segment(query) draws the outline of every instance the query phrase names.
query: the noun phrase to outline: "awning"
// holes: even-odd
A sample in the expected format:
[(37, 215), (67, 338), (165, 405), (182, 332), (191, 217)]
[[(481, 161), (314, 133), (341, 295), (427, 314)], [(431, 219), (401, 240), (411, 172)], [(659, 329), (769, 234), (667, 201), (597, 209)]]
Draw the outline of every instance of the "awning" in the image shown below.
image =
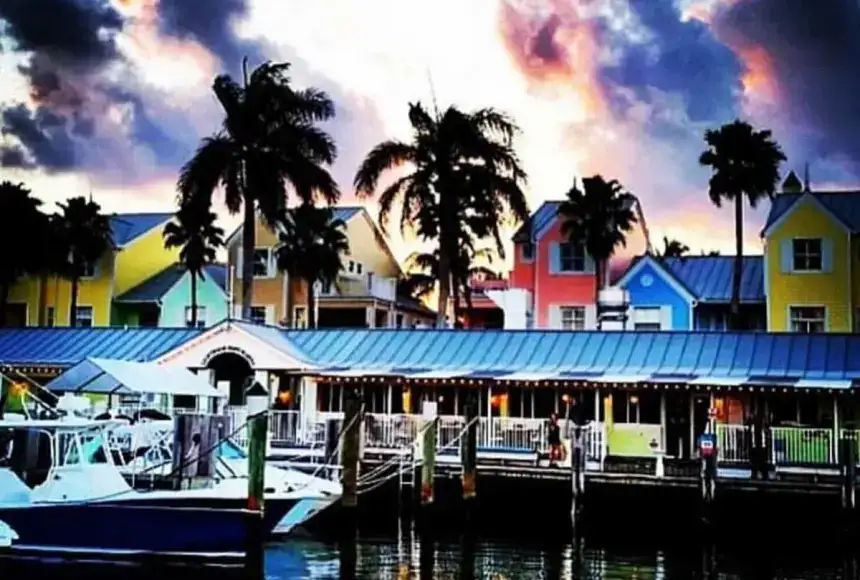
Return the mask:
[(319, 373), (321, 376), (336, 377), (345, 377), (343, 378), (354, 377), (382, 376), (391, 374), (389, 370), (385, 369), (346, 369), (342, 370), (320, 370)]
[(107, 359), (88, 358), (69, 369), (64, 373), (47, 384), (45, 388), (54, 393), (87, 393), (128, 395), (133, 394), (155, 394), (203, 397), (226, 397), (226, 394), (218, 392), (204, 376), (198, 376), (185, 369), (171, 366), (163, 366), (152, 363), (131, 362)]
[(406, 378), (411, 379), (447, 379), (461, 377), (468, 375), (470, 371), (466, 370), (432, 370), (430, 371), (423, 371), (403, 376)]
[(703, 376), (689, 381), (689, 384), (694, 386), (698, 385), (707, 386), (739, 386), (749, 383), (749, 377)]
[(837, 380), (815, 379), (801, 379), (793, 385), (796, 388), (825, 389), (836, 389), (840, 390), (845, 389), (851, 389), (853, 385), (853, 381), (849, 380)]

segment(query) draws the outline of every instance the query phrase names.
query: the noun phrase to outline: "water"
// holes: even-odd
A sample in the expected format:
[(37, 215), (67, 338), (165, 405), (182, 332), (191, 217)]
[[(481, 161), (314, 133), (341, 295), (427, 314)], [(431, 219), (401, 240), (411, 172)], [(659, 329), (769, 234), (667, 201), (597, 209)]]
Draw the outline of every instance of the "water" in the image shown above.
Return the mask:
[[(695, 532), (686, 534), (688, 541), (659, 537), (645, 529), (626, 535), (623, 540), (609, 538), (585, 539), (576, 546), (562, 537), (548, 538), (543, 534), (518, 534), (514, 537), (471, 537), (449, 532), (434, 538), (421, 537), (407, 525), (398, 530), (385, 530), (362, 535), (355, 541), (308, 539), (291, 539), (269, 545), (266, 562), (266, 580), (376, 579), (380, 580), (431, 579), (647, 579), (702, 578), (723, 579), (814, 578), (819, 579), (858, 578), (855, 557), (849, 556), (837, 545), (816, 545), (810, 540), (789, 544), (765, 535), (760, 542), (723, 545), (695, 542)], [(70, 579), (84, 577), (103, 580), (130, 580), (138, 578), (165, 580), (212, 577), (214, 572), (119, 569), (66, 564), (62, 566), (30, 565), (25, 569), (0, 569), (0, 578)], [(245, 573), (229, 574), (217, 572), (218, 579), (230, 577), (247, 578)]]

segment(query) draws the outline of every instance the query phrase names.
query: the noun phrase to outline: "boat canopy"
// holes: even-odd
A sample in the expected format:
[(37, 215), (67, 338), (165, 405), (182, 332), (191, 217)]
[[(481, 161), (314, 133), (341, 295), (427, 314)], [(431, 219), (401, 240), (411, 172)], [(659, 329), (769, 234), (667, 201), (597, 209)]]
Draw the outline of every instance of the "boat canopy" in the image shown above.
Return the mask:
[(87, 358), (48, 383), (45, 388), (54, 393), (85, 393), (126, 395), (149, 394), (192, 396), (199, 397), (224, 397), (227, 395), (218, 391), (202, 376), (198, 376), (183, 368), (162, 366), (154, 363), (146, 363), (94, 358)]

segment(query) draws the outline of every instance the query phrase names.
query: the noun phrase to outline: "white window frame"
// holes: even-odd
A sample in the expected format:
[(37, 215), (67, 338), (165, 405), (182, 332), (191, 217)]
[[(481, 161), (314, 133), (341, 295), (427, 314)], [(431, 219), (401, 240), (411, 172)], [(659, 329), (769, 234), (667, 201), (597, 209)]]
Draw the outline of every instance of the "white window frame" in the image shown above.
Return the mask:
[[(271, 279), (274, 275), (273, 261), (272, 257), (273, 253), (272, 248), (260, 247), (255, 247), (252, 260), (253, 265), (252, 270), (254, 279)], [(261, 274), (257, 274), (255, 266), (259, 264), (257, 259), (258, 253), (265, 253), (266, 255), (265, 261), (266, 271), (265, 275)]]
[[(586, 251), (583, 243), (579, 242), (560, 242), (558, 246), (558, 271), (562, 273), (584, 273), (586, 270)], [(565, 248), (569, 248), (573, 255), (565, 257)], [(577, 254), (577, 250), (581, 251), (581, 256)], [(565, 267), (566, 265), (571, 267)]]
[(299, 328), (303, 329), (307, 328), (308, 323), (307, 314), (307, 306), (295, 306), (293, 309), (293, 317), (292, 324), (293, 328)]
[[(788, 308), (788, 328), (790, 332), (809, 334), (814, 334), (822, 332), (827, 332), (828, 328), (828, 311), (827, 307), (820, 305), (790, 305)], [(794, 317), (795, 309), (811, 309), (820, 310), (823, 314), (822, 318), (816, 318)], [(821, 330), (813, 332), (809, 331), (809, 325), (821, 322)], [(800, 324), (806, 325), (806, 330), (802, 329), (795, 329), (795, 320)]]
[(582, 305), (568, 305), (559, 307), (559, 319), (562, 330), (571, 331), (582, 331), (586, 330), (586, 307)]
[[(632, 314), (633, 331), (658, 331), (663, 330), (662, 319), (662, 308), (658, 306), (634, 306)], [(656, 322), (650, 320), (642, 322), (638, 319), (638, 315), (645, 312), (649, 313), (653, 312), (657, 312)]]
[[(204, 328), (206, 325), (206, 306), (198, 306), (196, 307), (197, 311), (197, 328)], [(192, 306), (185, 306), (185, 324), (187, 328), (192, 328)]]
[[(94, 325), (94, 310), (92, 306), (88, 305), (77, 305), (75, 312), (75, 326), (82, 328), (92, 328)], [(82, 314), (88, 312), (88, 316), (82, 316)], [(85, 326), (82, 322), (89, 322)]]
[[(822, 272), (824, 265), (824, 244), (822, 238), (812, 237), (792, 238), (792, 272)], [(818, 246), (817, 251), (811, 251), (808, 246), (803, 248), (800, 252), (799, 243), (806, 244), (817, 242)], [(809, 261), (818, 259), (818, 268), (809, 267)], [(799, 267), (799, 261), (804, 261), (807, 267)]]
[[(267, 312), (265, 306), (253, 305), (250, 310), (250, 314), (249, 321), (256, 324), (266, 324), (267, 321), (266, 316)], [(259, 321), (255, 315), (255, 311), (259, 311), (262, 310), (262, 317)]]

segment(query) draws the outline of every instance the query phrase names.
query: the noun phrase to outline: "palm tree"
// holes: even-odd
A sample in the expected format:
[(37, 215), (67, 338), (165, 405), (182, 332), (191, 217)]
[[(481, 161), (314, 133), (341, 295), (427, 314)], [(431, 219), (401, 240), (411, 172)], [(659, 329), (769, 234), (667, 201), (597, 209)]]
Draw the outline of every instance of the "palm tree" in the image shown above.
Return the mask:
[(410, 142), (384, 141), (369, 152), (356, 174), (354, 184), (358, 197), (365, 198), (375, 194), (381, 177), (393, 169), (408, 167), (408, 171), (378, 194), (380, 226), (386, 231), (388, 216), (397, 204), (401, 209), (400, 230), (412, 227), (420, 239), (436, 242), (439, 257), (438, 270), (439, 288), (437, 326), (444, 327), (451, 288), (453, 267), (460, 253), (460, 240), (493, 238), (500, 256), (505, 255), (499, 226), (511, 218), (522, 222), (528, 218), (528, 207), (522, 188), (527, 179), (513, 148), (513, 140), (519, 129), (509, 117), (491, 108), (466, 113), (454, 107), (431, 116), (419, 102), (409, 106), (409, 119), (413, 130)]
[(214, 189), (224, 187), (226, 208), (233, 214), (243, 211), (241, 268), (242, 286), (242, 318), (249, 319), (253, 292), (253, 263), (255, 240), (255, 208), (272, 229), (286, 207), (288, 187), (306, 204), (320, 197), (335, 204), (341, 193), (326, 167), (336, 159), (336, 147), (331, 137), (316, 125), (335, 116), (334, 104), (325, 92), (312, 88), (299, 90), (290, 86), (289, 63), (263, 63), (248, 76), (245, 62), (245, 79), (242, 85), (228, 75), (217, 76), (212, 87), (225, 113), (223, 131), (204, 140), (192, 159), (182, 169), (177, 188), (182, 199), (201, 198), (211, 200)]
[[(22, 183), (3, 181), (0, 185), (0, 258), (0, 327), (5, 326), (7, 322), (8, 297), (11, 288), (23, 275), (39, 273), (46, 264), (46, 256), (45, 251), (53, 246), (52, 241), (46, 237), (49, 233), (47, 216), (40, 210), (42, 202), (31, 195), (31, 191)], [(38, 240), (36, 244), (22, 243), (22, 235)]]
[(70, 327), (76, 326), (76, 314), (80, 279), (87, 271), (92, 270), (105, 253), (115, 248), (111, 227), (108, 217), (102, 214), (100, 204), (80, 196), (69, 198), (65, 204), (59, 203), (61, 213), (52, 215), (51, 225), (57, 240), (58, 251), (65, 254), (58, 262), (58, 273), (71, 281), (71, 292), (69, 312)]
[(607, 182), (602, 176), (597, 175), (582, 179), (582, 190), (575, 182), (566, 195), (566, 200), (560, 204), (558, 212), (562, 219), (561, 234), (570, 241), (583, 243), (585, 251), (594, 259), (601, 288), (608, 285), (608, 261), (617, 246), (626, 246), (627, 235), (637, 222), (635, 211), (636, 197), (625, 191), (620, 183), (614, 179)]
[(290, 277), (305, 281), (307, 288), (307, 319), (309, 328), (315, 328), (317, 323), (315, 313), (315, 284), (319, 282), (324, 285), (334, 284), (343, 267), (342, 258), (349, 250), (348, 238), (345, 233), (346, 224), (343, 220), (335, 219), (333, 211), (327, 207), (315, 207), (309, 203), (283, 213), (278, 229), (280, 243), (276, 251), (276, 258), (279, 269), (288, 273)]
[(736, 120), (715, 130), (707, 130), (704, 138), (708, 148), (699, 157), (700, 164), (711, 168), (712, 174), (709, 181), (709, 196), (713, 204), (720, 208), (724, 200), (734, 201), (736, 249), (733, 267), (730, 325), (734, 329), (740, 329), (743, 325), (740, 315), (739, 295), (742, 272), (743, 244), (743, 207), (745, 198), (754, 209), (762, 198), (773, 198), (779, 179), (779, 167), (786, 158), (779, 145), (773, 140), (771, 130), (756, 130), (746, 122)]
[(166, 225), (163, 232), (165, 248), (181, 247), (179, 258), (191, 276), (191, 326), (196, 328), (198, 321), (197, 280), (205, 280), (203, 271), (206, 265), (216, 261), (217, 249), (224, 245), (224, 230), (214, 224), (217, 217), (208, 205), (196, 204), (189, 200), (180, 206), (173, 220)]
[[(455, 323), (461, 321), (463, 315), (470, 316), (473, 308), (472, 301), (472, 279), (480, 268), (474, 264), (478, 261), (493, 262), (492, 252), (485, 248), (475, 249), (473, 243), (469, 240), (464, 240), (460, 247), (457, 255), (451, 263), (451, 299), (453, 310), (453, 319)], [(424, 297), (431, 293), (434, 286), (439, 279), (439, 253), (438, 248), (431, 253), (412, 253), (405, 262), (405, 268), (408, 273), (403, 283), (403, 288), (411, 296), (417, 298)], [(461, 297), (466, 304), (465, 314), (463, 311)]]
[(678, 240), (674, 239), (670, 239), (664, 235), (663, 239), (664, 245), (663, 251), (657, 255), (661, 258), (671, 258), (669, 257), (679, 258), (684, 256), (689, 253), (690, 248), (686, 245)]

